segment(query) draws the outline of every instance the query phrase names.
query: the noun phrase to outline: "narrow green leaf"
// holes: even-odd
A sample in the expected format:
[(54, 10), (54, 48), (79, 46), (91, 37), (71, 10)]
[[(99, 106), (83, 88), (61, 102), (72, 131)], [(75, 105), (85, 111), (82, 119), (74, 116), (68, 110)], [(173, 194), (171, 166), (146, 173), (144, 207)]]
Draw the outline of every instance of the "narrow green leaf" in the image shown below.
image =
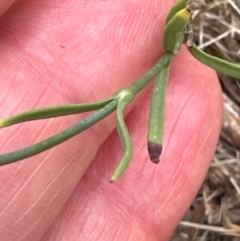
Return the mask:
[(127, 105), (132, 101), (134, 97), (130, 91), (126, 89), (125, 92), (122, 92), (122, 96), (119, 99), (116, 113), (117, 115), (117, 125), (118, 131), (123, 148), (124, 152), (124, 154), (112, 177), (110, 182), (115, 182), (123, 173), (127, 168), (132, 158), (133, 154), (133, 147), (130, 135), (127, 129), (124, 119), (124, 110)]
[(20, 123), (30, 121), (41, 119), (51, 118), (68, 115), (77, 114), (90, 111), (97, 110), (103, 107), (110, 102), (114, 98), (108, 98), (101, 101), (89, 103), (77, 104), (61, 105), (32, 110), (25, 112), (19, 114), (5, 119), (0, 120), (0, 128), (8, 127), (9, 126)]
[(102, 108), (90, 116), (80, 122), (65, 130), (41, 142), (35, 144), (26, 148), (20, 149), (22, 150), (15, 151), (5, 154), (0, 155), (0, 165), (4, 165), (22, 160), (23, 159), (27, 158), (40, 153), (49, 149), (71, 138), (87, 129), (95, 124), (110, 114), (116, 109), (118, 100), (113, 100), (110, 102)]
[(161, 154), (162, 150), (162, 146), (164, 131), (165, 109), (166, 95), (168, 79), (169, 78), (170, 60), (163, 68), (158, 75), (156, 79), (151, 99), (150, 114), (148, 130), (148, 150), (150, 158), (152, 162), (157, 163), (159, 162), (159, 157)]
[(201, 62), (210, 67), (216, 70), (217, 72), (222, 73), (235, 78), (240, 79), (240, 66), (239, 64), (231, 63), (227, 61), (216, 57), (206, 53), (195, 46), (190, 46), (192, 47), (188, 47), (188, 49), (193, 56)]

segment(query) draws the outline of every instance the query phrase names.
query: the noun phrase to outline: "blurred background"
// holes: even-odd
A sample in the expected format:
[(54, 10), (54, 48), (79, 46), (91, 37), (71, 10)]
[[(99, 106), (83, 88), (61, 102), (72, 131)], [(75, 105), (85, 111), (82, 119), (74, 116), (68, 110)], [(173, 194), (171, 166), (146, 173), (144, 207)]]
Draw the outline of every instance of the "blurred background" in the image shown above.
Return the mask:
[[(222, 129), (215, 155), (205, 180), (194, 201), (179, 225), (171, 241), (240, 241), (240, 81), (234, 78), (219, 74), (219, 79), (221, 83), (223, 91), (224, 107), (224, 115)], [(191, 0), (189, 4), (192, 14), (192, 23), (195, 43), (202, 49), (207, 52), (218, 57), (240, 64), (240, 0)]]

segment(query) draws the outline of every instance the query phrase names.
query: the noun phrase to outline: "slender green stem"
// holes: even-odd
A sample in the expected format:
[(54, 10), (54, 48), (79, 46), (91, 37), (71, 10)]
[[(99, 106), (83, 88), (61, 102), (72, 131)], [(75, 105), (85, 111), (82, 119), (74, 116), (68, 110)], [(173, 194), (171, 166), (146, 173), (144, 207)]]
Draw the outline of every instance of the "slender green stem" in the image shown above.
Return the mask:
[(138, 93), (154, 78), (159, 72), (170, 60), (174, 55), (171, 53), (165, 53), (161, 58), (148, 72), (138, 79), (138, 80), (128, 87), (128, 88), (132, 93), (134, 96)]
[(53, 136), (41, 142), (35, 144), (26, 148), (16, 151), (5, 154), (0, 155), (0, 165), (3, 165), (15, 162), (32, 156), (38, 154), (51, 148), (65, 141), (82, 132), (98, 122), (107, 116), (115, 110), (117, 106), (117, 100), (112, 100), (112, 101), (96, 112), (82, 121), (65, 130), (60, 133)]
[(159, 156), (161, 155), (164, 130), (165, 109), (166, 95), (168, 79), (169, 79), (170, 60), (162, 69), (158, 75), (156, 80), (155, 83), (151, 101), (150, 114), (148, 132), (148, 149), (151, 161), (155, 163), (159, 163)]
[[(157, 64), (156, 63), (150, 71), (149, 71), (136, 82), (130, 86), (128, 90), (123, 90), (118, 92), (112, 96), (102, 101), (92, 103), (78, 104), (57, 106), (34, 110), (23, 113), (6, 119), (0, 120), (0, 128), (26, 121), (56, 117), (64, 115), (68, 115), (73, 114), (99, 109), (101, 109), (89, 117), (77, 124), (43, 141), (23, 149), (5, 154), (0, 155), (0, 165), (3, 165), (18, 161), (40, 153), (53, 147), (67, 140), (85, 130), (95, 124), (115, 110), (117, 107), (118, 100), (122, 95), (126, 91), (130, 91), (133, 97), (147, 85), (157, 74), (165, 64), (171, 58), (172, 54), (166, 53)], [(119, 121), (121, 126), (121, 119), (119, 116)], [(128, 144), (123, 144), (127, 147), (128, 147)], [(129, 151), (131, 149), (125, 148)]]
[(134, 98), (161, 70), (171, 60), (174, 55), (171, 53), (165, 53), (159, 61), (145, 74), (135, 82), (127, 88), (116, 93), (114, 98), (118, 98), (117, 117), (117, 121), (118, 131), (122, 144), (124, 151), (124, 155), (118, 166), (115, 171), (111, 179), (111, 183), (115, 181), (121, 176), (128, 166), (131, 160), (133, 153), (132, 141), (124, 121), (124, 117), (123, 113), (125, 108)]
[(240, 65), (238, 64), (231, 63), (227, 61), (208, 54), (201, 50), (195, 46), (191, 46), (193, 47), (189, 47), (188, 49), (193, 56), (201, 62), (214, 69), (218, 72), (222, 73), (235, 78), (240, 79)]
[(56, 117), (75, 114), (81, 113), (89, 111), (97, 110), (103, 107), (110, 102), (113, 98), (110, 97), (101, 101), (89, 103), (80, 104), (76, 104), (62, 105), (43, 108), (39, 109), (35, 109), (30, 111), (24, 112), (20, 114), (4, 119), (0, 120), (0, 128), (7, 127), (18, 123), (35, 120), (39, 119), (43, 119)]
[(117, 125), (118, 131), (123, 148), (124, 152), (124, 154), (112, 177), (110, 182), (115, 182), (123, 173), (127, 168), (132, 158), (133, 154), (133, 147), (130, 135), (127, 129), (124, 119), (124, 110), (128, 104), (132, 101), (134, 97), (131, 92), (132, 91), (126, 90), (124, 94), (124, 91), (119, 99), (116, 113), (117, 115)]
[[(76, 114), (85, 112), (90, 111), (97, 110), (103, 107), (107, 104), (112, 100), (118, 98), (119, 92), (121, 96), (122, 89), (116, 93), (108, 98), (101, 101), (90, 103), (76, 104), (62, 105), (43, 108), (39, 109), (35, 109), (30, 111), (24, 112), (14, 116), (0, 120), (0, 128), (8, 127), (9, 126), (20, 123), (34, 120), (51, 118), (68, 115)], [(171, 54), (167, 53), (161, 59), (157, 64), (144, 75), (129, 87), (134, 96), (140, 91), (151, 81), (153, 77), (155, 77), (164, 64), (171, 58)]]

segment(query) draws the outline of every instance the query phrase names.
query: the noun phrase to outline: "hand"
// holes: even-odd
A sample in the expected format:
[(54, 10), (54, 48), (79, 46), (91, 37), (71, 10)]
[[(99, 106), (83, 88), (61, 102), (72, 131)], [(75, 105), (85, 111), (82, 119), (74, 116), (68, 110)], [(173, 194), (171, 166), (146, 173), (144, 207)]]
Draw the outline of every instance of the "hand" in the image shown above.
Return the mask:
[[(58, 241), (63, 240), (148, 240), (168, 240), (196, 194), (205, 176), (215, 149), (221, 125), (222, 105), (221, 92), (216, 74), (193, 58), (184, 47), (172, 62), (168, 95), (163, 153), (159, 165), (152, 164), (148, 158), (146, 140), (151, 86), (136, 100), (129, 110), (126, 121), (133, 139), (135, 154), (129, 168), (115, 185), (108, 182), (122, 155), (121, 145), (115, 129), (115, 118), (113, 114), (100, 123), (72, 139), (48, 151), (23, 161), (0, 168), (1, 192), (0, 210), (1, 238), (6, 241), (19, 240), (25, 241), (30, 240)], [(144, 0), (138, 1), (112, 1), (108, 0), (98, 1), (62, 1), (52, 0), (18, 1), (6, 12), (8, 0), (1, 0), (0, 13), (7, 12), (0, 18), (1, 44), (1, 79), (0, 86), (1, 119), (30, 109), (66, 103), (75, 103), (99, 100), (110, 95), (119, 89), (127, 86), (147, 71), (163, 54), (161, 43), (166, 15), (175, 1)], [(4, 153), (30, 145), (46, 138), (79, 121), (84, 114), (22, 124), (1, 130), (0, 151)]]

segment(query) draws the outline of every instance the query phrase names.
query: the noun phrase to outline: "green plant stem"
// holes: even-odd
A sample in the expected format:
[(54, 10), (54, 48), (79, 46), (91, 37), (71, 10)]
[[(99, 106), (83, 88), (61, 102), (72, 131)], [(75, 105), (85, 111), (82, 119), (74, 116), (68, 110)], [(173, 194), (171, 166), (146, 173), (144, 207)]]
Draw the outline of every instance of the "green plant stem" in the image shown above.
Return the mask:
[[(66, 105), (51, 107), (35, 110), (30, 111), (8, 118), (0, 120), (0, 127), (4, 127), (26, 121), (56, 117), (58, 116), (74, 114), (99, 109), (99, 110), (84, 120), (69, 128), (43, 141), (22, 149), (8, 153), (0, 155), (0, 165), (3, 165), (15, 162), (32, 156), (38, 154), (51, 148), (69, 139), (85, 130), (95, 124), (114, 111), (117, 107), (119, 99), (128, 90), (131, 94), (131, 100), (154, 78), (165, 64), (172, 58), (173, 54), (169, 53), (166, 53), (149, 71), (126, 89), (117, 92), (117, 93), (102, 101), (92, 103), (82, 104)], [(127, 147), (127, 145), (123, 144)]]
[(154, 78), (159, 72), (170, 60), (174, 55), (171, 53), (165, 53), (161, 58), (148, 72), (138, 79), (138, 80), (128, 87), (128, 88), (132, 93), (134, 96), (138, 93)]
[(104, 107), (85, 119), (69, 128), (41, 142), (35, 144), (26, 148), (21, 149), (17, 151), (12, 152), (5, 154), (0, 155), (0, 165), (3, 165), (15, 162), (32, 156), (38, 154), (51, 148), (65, 141), (82, 132), (98, 122), (110, 114), (116, 109), (118, 100), (112, 100), (111, 102), (104, 106)]
[(117, 123), (118, 131), (124, 151), (124, 155), (116, 169), (111, 179), (111, 182), (114, 182), (121, 176), (128, 166), (132, 158), (133, 152), (133, 148), (131, 138), (126, 126), (124, 119), (124, 110), (126, 107), (134, 98), (161, 70), (172, 58), (174, 55), (171, 53), (165, 53), (163, 57), (144, 75), (131, 85), (127, 88), (120, 91), (115, 94), (115, 98), (118, 98), (117, 117)]
[[(61, 116), (76, 114), (91, 111), (97, 110), (104, 107), (107, 104), (114, 99), (119, 97), (119, 95), (124, 90), (120, 90), (115, 94), (101, 101), (90, 103), (76, 104), (62, 105), (36, 109), (25, 112), (0, 120), (0, 128), (8, 127), (12, 125), (24, 122), (36, 120), (41, 119), (53, 118)], [(129, 88), (134, 96), (146, 86), (152, 79), (152, 78), (156, 76), (159, 71), (165, 63), (171, 56), (171, 54), (165, 54), (155, 66), (133, 84)]]
[(193, 56), (201, 62), (212, 68), (216, 70), (217, 72), (222, 73), (235, 78), (240, 79), (240, 65), (238, 64), (231, 63), (227, 61), (208, 54), (201, 50), (195, 46), (190, 46), (192, 47), (188, 47), (188, 49)]
[(0, 128), (8, 127), (9, 126), (20, 123), (28, 121), (33, 121), (33, 120), (50, 118), (68, 115), (76, 114), (95, 110), (102, 108), (111, 101), (112, 101), (113, 98), (108, 98), (101, 101), (91, 103), (77, 104), (62, 105), (43, 108), (39, 109), (35, 109), (30, 111), (24, 112), (20, 114), (4, 119), (0, 120)]

